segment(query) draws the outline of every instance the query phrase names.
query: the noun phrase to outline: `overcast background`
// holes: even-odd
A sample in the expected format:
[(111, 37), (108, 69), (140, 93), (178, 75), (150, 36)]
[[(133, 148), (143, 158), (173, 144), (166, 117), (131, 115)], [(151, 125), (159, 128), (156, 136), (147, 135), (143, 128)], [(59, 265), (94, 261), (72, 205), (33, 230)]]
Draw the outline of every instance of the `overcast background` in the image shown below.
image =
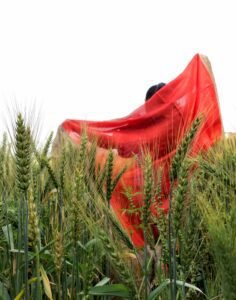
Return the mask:
[(40, 111), (41, 127), (41, 140), (52, 130), (55, 131), (62, 121), (68, 118), (103, 120), (125, 116), (143, 103), (146, 91), (150, 85), (163, 81), (167, 82), (173, 79), (184, 69), (195, 53), (199, 52), (208, 56), (211, 62), (217, 85), (225, 131), (236, 131), (236, 56), (235, 29), (236, 31), (235, 1), (187, 0), (165, 0), (161, 1), (141, 0), (122, 0), (46, 1), (22, 1), (0, 0), (0, 134), (6, 129), (4, 119), (9, 119), (8, 107), (12, 111), (16, 104), (22, 108), (27, 107), (30, 111), (34, 102), (36, 112)]

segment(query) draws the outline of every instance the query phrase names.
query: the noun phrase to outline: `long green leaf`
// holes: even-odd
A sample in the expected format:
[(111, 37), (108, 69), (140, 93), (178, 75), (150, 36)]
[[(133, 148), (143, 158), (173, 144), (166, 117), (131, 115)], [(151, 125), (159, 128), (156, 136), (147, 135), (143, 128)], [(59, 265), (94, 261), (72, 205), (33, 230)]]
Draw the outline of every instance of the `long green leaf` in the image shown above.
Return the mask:
[[(155, 300), (157, 296), (159, 296), (162, 292), (170, 283), (170, 279), (168, 279), (165, 281), (149, 294), (148, 300)], [(177, 280), (176, 283), (177, 286), (186, 287), (197, 291), (202, 294), (206, 296), (200, 289), (193, 285), (185, 282), (183, 281)]]
[(84, 248), (87, 250), (88, 248), (97, 244), (100, 242), (98, 239), (94, 238), (95, 239), (92, 239), (85, 244)]
[(95, 285), (96, 287), (99, 286), (103, 286), (109, 282), (110, 280), (110, 278), (106, 277), (105, 277)]
[(165, 281), (154, 290), (149, 294), (148, 299), (149, 300), (155, 300), (157, 296), (159, 296), (162, 292), (170, 283), (170, 279), (168, 279)]
[(10, 224), (3, 226), (2, 229), (6, 239), (9, 245), (11, 250), (15, 249), (14, 248), (14, 241), (13, 236), (12, 225)]
[(187, 283), (183, 281), (178, 280), (176, 281), (176, 285), (183, 287), (181, 286), (183, 286), (197, 291), (202, 294), (206, 296), (199, 288), (191, 284)]
[(101, 286), (96, 286), (90, 289), (89, 292), (90, 295), (103, 296), (115, 296), (123, 298), (128, 298), (130, 295), (130, 291), (124, 285), (120, 284), (111, 284), (113, 285)]
[(10, 300), (10, 297), (7, 290), (3, 284), (4, 283), (0, 282), (0, 300)]

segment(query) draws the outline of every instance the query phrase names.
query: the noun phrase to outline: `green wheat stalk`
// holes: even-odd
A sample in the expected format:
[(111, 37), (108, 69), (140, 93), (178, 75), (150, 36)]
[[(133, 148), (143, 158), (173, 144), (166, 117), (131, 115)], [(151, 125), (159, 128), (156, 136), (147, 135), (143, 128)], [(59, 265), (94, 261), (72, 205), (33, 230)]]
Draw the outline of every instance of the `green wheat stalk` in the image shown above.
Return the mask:
[[(15, 146), (16, 168), (16, 180), (20, 201), (18, 205), (19, 209), (18, 228), (18, 251), (20, 250), (21, 244), (21, 240), (20, 236), (22, 231), (24, 232), (24, 246), (25, 268), (24, 274), (25, 288), (25, 293), (27, 298), (29, 296), (28, 277), (28, 213), (27, 194), (27, 190), (29, 185), (30, 179), (31, 151), (31, 137), (30, 128), (26, 127), (25, 123), (21, 114), (18, 114), (16, 124), (16, 133), (15, 140), (16, 138)], [(20, 272), (18, 268), (20, 267), (20, 263), (19, 252), (18, 252), (17, 267), (17, 291), (19, 291), (20, 276)]]

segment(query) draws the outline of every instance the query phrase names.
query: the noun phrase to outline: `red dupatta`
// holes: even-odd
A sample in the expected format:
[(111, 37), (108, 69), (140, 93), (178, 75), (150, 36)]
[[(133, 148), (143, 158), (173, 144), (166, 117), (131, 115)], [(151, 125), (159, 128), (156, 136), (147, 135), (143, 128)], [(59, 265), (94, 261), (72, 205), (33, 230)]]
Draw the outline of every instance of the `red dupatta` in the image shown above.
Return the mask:
[[(61, 129), (73, 139), (76, 143), (80, 143), (80, 134), (86, 124), (87, 132), (89, 138), (96, 136), (99, 148), (96, 159), (97, 163), (103, 164), (107, 155), (107, 149), (110, 148), (116, 149), (117, 153), (115, 157), (114, 176), (126, 163), (128, 166), (127, 170), (118, 184), (112, 196), (111, 203), (112, 208), (122, 224), (130, 234), (133, 242), (137, 246), (143, 246), (143, 233), (140, 227), (140, 214), (130, 214), (127, 210), (129, 207), (129, 202), (124, 193), (125, 187), (132, 187), (133, 194), (142, 191), (143, 181), (143, 172), (138, 162), (134, 159), (134, 155), (141, 156), (143, 149), (149, 150), (153, 158), (154, 168), (163, 167), (162, 189), (163, 195), (167, 195), (169, 188), (169, 181), (168, 177), (170, 161), (175, 153), (177, 147), (183, 136), (188, 130), (193, 122), (199, 115), (203, 116), (202, 124), (191, 146), (191, 154), (196, 155), (199, 151), (208, 149), (222, 134), (222, 125), (215, 84), (209, 62), (206, 57), (197, 54), (193, 58), (184, 71), (175, 79), (167, 84), (152, 96), (149, 101), (145, 103), (129, 115), (123, 118), (107, 121), (99, 121), (67, 120), (61, 125)], [(136, 207), (141, 207), (143, 203), (142, 195), (138, 193), (133, 198)], [(163, 196), (161, 207), (166, 213), (168, 210), (168, 197)]]

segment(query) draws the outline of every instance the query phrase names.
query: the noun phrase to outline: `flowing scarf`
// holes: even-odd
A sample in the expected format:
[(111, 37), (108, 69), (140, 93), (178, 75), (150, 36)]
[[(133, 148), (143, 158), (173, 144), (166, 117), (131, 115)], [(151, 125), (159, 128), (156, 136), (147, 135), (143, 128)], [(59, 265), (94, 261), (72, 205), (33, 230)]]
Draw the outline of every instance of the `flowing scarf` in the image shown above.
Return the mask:
[[(140, 209), (143, 205), (143, 168), (140, 162), (144, 153), (151, 153), (154, 169), (162, 168), (161, 202), (157, 205), (167, 213), (169, 206), (169, 174), (170, 164), (178, 146), (194, 120), (201, 115), (202, 123), (191, 145), (190, 155), (196, 155), (200, 151), (207, 150), (222, 134), (222, 125), (215, 83), (208, 59), (204, 56), (196, 54), (183, 72), (176, 78), (154, 94), (149, 100), (127, 116), (122, 118), (106, 121), (65, 120), (59, 128), (76, 143), (80, 143), (80, 136), (85, 125), (89, 139), (97, 138), (97, 145), (96, 164), (103, 167), (108, 154), (108, 149), (113, 149), (114, 155), (114, 165), (113, 176), (116, 176), (123, 166), (128, 167), (114, 190), (110, 203), (113, 210), (121, 223), (130, 235), (135, 246), (142, 247), (144, 243), (143, 231), (141, 227), (141, 214), (138, 209), (132, 213), (130, 207), (130, 203), (125, 192), (129, 187), (133, 196), (131, 204)], [(152, 213), (156, 213), (155, 207), (151, 206)]]

